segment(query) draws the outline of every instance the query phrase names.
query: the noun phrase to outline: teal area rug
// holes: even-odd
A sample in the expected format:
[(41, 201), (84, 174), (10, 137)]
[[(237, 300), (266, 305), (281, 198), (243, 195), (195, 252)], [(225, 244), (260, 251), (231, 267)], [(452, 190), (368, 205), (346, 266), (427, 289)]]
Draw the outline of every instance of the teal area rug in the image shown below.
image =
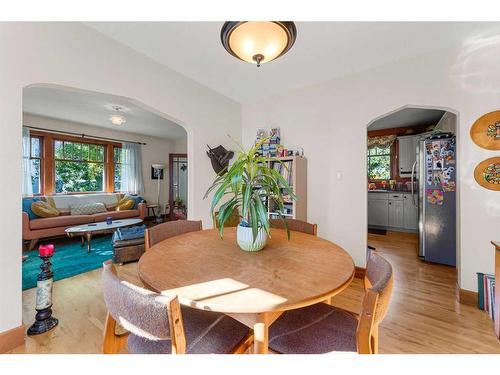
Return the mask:
[[(102, 267), (102, 263), (113, 258), (112, 235), (101, 235), (92, 239), (92, 250), (90, 254), (88, 253), (86, 243), (82, 248), (80, 239), (46, 241), (41, 243), (54, 243), (55, 247), (55, 253), (51, 260), (55, 281), (63, 279), (96, 269)], [(37, 283), (37, 277), (40, 271), (41, 260), (38, 255), (38, 245), (36, 250), (23, 253), (29, 257), (22, 263), (22, 289), (24, 290), (36, 287)]]

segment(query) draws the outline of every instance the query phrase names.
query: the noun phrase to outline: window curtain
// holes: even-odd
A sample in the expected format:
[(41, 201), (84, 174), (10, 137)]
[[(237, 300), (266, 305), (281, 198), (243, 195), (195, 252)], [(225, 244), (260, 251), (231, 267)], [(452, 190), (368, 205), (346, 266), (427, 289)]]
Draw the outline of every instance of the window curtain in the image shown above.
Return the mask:
[(381, 136), (373, 137), (368, 137), (367, 143), (368, 147), (368, 149), (379, 148), (387, 148), (391, 146), (394, 142), (396, 138), (396, 135), (392, 134), (394, 135)]
[(141, 145), (136, 143), (124, 143), (122, 146), (122, 154), (123, 160), (121, 170), (122, 181), (121, 182), (121, 191), (132, 194), (143, 194), (144, 190), (142, 168)]
[(23, 127), (22, 130), (23, 160), (22, 158), (22, 196), (29, 196), (33, 195), (33, 190), (31, 172), (30, 147), (30, 141), (31, 143), (29, 131), (28, 127)]

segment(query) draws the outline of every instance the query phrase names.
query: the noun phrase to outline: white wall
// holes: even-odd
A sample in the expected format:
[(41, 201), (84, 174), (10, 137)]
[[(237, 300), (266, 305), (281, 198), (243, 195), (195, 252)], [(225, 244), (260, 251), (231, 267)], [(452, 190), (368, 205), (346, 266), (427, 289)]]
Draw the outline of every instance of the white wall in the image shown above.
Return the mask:
[[(327, 82), (243, 106), (243, 138), (245, 146), (251, 144), (258, 128), (280, 127), (284, 146), (303, 146), (308, 160), (308, 221), (318, 223), (319, 234), (342, 245), (354, 258), (357, 265), (364, 266), (365, 257), (367, 220), (366, 175), (366, 126), (374, 118), (405, 105), (438, 106), (459, 111), (458, 126), (459, 167), (459, 192), (461, 201), (460, 236), (461, 247), (459, 283), (462, 289), (476, 290), (476, 272), (494, 272), (494, 253), (489, 241), (500, 237), (500, 193), (483, 189), (473, 179), (473, 168), (482, 160), (500, 154), (479, 148), (469, 138), (469, 129), (473, 122), (484, 113), (500, 109), (500, 36), (479, 36), (462, 46), (391, 64), (355, 75)], [(337, 179), (337, 171), (343, 175), (342, 179)]]
[(206, 144), (222, 144), (229, 147), (226, 134), (241, 140), (241, 105), (171, 70), (93, 30), (80, 24), (66, 23), (0, 23), (0, 128), (2, 136), (0, 140), (0, 196), (4, 198), (0, 218), (0, 233), (2, 238), (0, 283), (3, 287), (0, 296), (0, 332), (19, 326), (21, 322), (21, 156), (22, 94), (23, 87), (38, 83), (55, 84), (133, 98), (185, 127), (188, 133), (189, 175), (189, 190), (188, 195), (189, 217), (202, 219), (205, 226), (211, 226), (208, 201), (203, 200), (204, 193), (214, 176), (209, 160), (205, 154)]
[[(186, 145), (186, 139), (164, 139), (156, 137), (152, 137), (121, 131), (61, 120), (24, 113), (23, 116), (23, 124), (29, 126), (39, 127), (48, 129), (73, 132), (130, 141), (147, 143), (141, 146), (142, 156), (143, 179), (145, 192), (142, 196), (150, 203), (157, 203), (157, 180), (151, 179), (151, 165), (155, 163), (162, 163), (168, 166), (169, 158), (169, 153), (175, 153), (184, 146)], [(164, 179), (160, 181), (160, 201), (163, 210), (168, 202), (169, 182), (169, 175), (168, 170), (164, 170)]]

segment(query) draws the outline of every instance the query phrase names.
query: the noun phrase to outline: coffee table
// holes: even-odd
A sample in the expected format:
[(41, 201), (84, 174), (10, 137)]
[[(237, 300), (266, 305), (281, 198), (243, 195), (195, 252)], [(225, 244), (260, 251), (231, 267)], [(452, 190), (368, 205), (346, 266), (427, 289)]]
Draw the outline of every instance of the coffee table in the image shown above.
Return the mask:
[(135, 225), (143, 222), (143, 220), (138, 218), (132, 219), (122, 219), (114, 220), (110, 225), (105, 222), (99, 222), (79, 225), (68, 228), (65, 231), (69, 237), (81, 236), (82, 240), (82, 247), (86, 239), (87, 243), (87, 250), (89, 254), (91, 251), (91, 239), (94, 234), (101, 233), (120, 228)]

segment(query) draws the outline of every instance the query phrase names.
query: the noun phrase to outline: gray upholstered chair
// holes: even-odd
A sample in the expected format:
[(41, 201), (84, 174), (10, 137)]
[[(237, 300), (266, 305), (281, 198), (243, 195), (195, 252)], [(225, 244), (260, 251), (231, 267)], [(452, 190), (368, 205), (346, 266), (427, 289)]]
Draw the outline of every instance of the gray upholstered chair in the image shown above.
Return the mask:
[(153, 246), (153, 245), (171, 237), (186, 233), (191, 232), (202, 230), (202, 221), (178, 220), (163, 223), (147, 229), (145, 232), (145, 249), (146, 251)]
[(362, 311), (360, 316), (342, 309), (323, 303), (284, 312), (269, 328), (269, 348), (277, 353), (296, 354), (317, 354), (333, 352), (357, 352), (363, 354), (373, 354), (378, 353), (378, 326), (386, 314), (392, 292), (393, 282), (393, 274), (391, 264), (375, 252), (371, 252), (367, 264), (365, 279), (365, 293), (362, 304)]
[[(223, 314), (193, 309), (180, 305), (176, 296), (163, 296), (120, 280), (112, 263), (109, 261), (103, 264), (102, 282), (103, 286), (104, 298), (108, 311), (105, 325), (102, 352), (108, 354), (117, 353), (127, 345), (129, 353), (150, 354), (189, 354), (202, 353), (206, 354), (215, 353), (221, 354), (245, 352), (252, 344), (253, 336), (248, 328), (235, 320)], [(127, 332), (121, 335), (116, 333), (117, 321)]]
[[(316, 236), (317, 234), (317, 224), (312, 224), (301, 220), (295, 219), (286, 219), (289, 230), (294, 231), (302, 232), (308, 234)], [(271, 219), (269, 220), (271, 228), (286, 229), (282, 219)]]

